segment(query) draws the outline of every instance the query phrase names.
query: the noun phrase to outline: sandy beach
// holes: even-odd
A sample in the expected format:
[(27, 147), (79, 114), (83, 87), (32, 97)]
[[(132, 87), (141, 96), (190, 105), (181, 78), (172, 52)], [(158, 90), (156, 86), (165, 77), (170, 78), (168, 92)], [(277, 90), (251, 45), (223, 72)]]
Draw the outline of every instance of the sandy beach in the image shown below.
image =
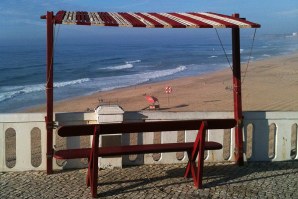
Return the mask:
[[(125, 111), (138, 111), (145, 108), (149, 105), (144, 95), (152, 95), (158, 98), (161, 111), (233, 111), (232, 84), (232, 72), (230, 68), (212, 73), (193, 77), (181, 78), (173, 80), (155, 83), (145, 84), (127, 88), (117, 89), (110, 91), (94, 93), (93, 95), (79, 97), (54, 103), (54, 112), (77, 112), (89, 110), (93, 110), (102, 101), (105, 103), (116, 104), (120, 105)], [(259, 61), (251, 61), (247, 69), (247, 63), (242, 63), (242, 98), (244, 111), (298, 111), (298, 72), (297, 68), (298, 64), (298, 53), (289, 55), (274, 57)], [(29, 108), (26, 112), (45, 112), (45, 105)], [(165, 94), (165, 86), (172, 86), (172, 94)]]

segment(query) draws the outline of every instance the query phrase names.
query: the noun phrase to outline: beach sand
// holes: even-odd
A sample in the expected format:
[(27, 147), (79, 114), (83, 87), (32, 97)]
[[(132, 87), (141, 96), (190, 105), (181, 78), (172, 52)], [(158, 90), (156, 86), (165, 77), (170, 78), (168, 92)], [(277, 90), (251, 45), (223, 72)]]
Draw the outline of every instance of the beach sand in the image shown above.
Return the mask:
[[(189, 77), (155, 83), (146, 84), (125, 88), (117, 89), (110, 91), (94, 93), (93, 95), (79, 97), (57, 102), (54, 103), (54, 112), (79, 112), (88, 110), (92, 110), (99, 105), (99, 101), (111, 104), (118, 104), (126, 111), (139, 111), (149, 106), (144, 95), (152, 95), (158, 98), (161, 111), (233, 111), (232, 72), (230, 67), (220, 71), (193, 77)], [(248, 68), (246, 63), (242, 63), (242, 98), (244, 111), (298, 111), (298, 53), (294, 54), (270, 58), (263, 60), (250, 62)], [(46, 110), (45, 105), (28, 109), (24, 112), (43, 112)], [(165, 94), (165, 86), (172, 86), (172, 94)]]

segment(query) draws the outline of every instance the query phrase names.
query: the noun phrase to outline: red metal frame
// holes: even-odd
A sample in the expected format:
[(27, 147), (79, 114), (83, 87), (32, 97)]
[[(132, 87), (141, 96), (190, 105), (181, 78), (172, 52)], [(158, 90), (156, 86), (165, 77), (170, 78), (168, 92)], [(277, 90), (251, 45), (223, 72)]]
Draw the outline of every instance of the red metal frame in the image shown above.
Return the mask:
[(47, 139), (47, 170), (47, 174), (51, 174), (53, 171), (53, 162), (52, 164), (53, 158), (53, 40), (54, 38), (53, 33), (54, 29), (53, 27), (55, 22), (55, 18), (53, 14), (53, 12), (47, 12), (46, 18), (47, 22), (47, 63), (46, 84), (47, 106), (47, 115), (45, 119), (46, 119)]
[[(192, 152), (188, 151), (188, 156), (189, 160), (186, 169), (184, 176), (185, 177), (189, 177), (191, 173), (191, 175), (193, 179), (195, 188), (197, 188), (201, 189), (202, 187), (203, 166), (204, 164), (204, 154), (206, 129), (208, 128), (208, 125), (206, 121), (202, 122), (195, 141), (194, 144)], [(196, 159), (198, 156), (198, 166), (196, 166)]]
[[(47, 138), (47, 174), (51, 174), (53, 171), (53, 124), (54, 126), (53, 119), (53, 46), (55, 18), (53, 12), (47, 12), (47, 15), (40, 18), (46, 19), (47, 23), (47, 75), (46, 79), (47, 107), (47, 114), (45, 120), (46, 120)], [(239, 28), (232, 28), (232, 35), (233, 69), (233, 82), (234, 90), (233, 88), (234, 102), (234, 116), (237, 121), (237, 125), (235, 129), (235, 137), (236, 141), (235, 154), (236, 161), (238, 165), (243, 165), (243, 146), (242, 123), (242, 112), (241, 89), (241, 78), (240, 55), (240, 33)], [(239, 18), (239, 14), (234, 14), (233, 17)]]
[[(241, 74), (240, 53), (240, 32), (239, 28), (232, 28), (232, 46), (233, 68), (233, 85), (234, 107), (234, 117), (237, 122), (237, 124), (235, 128), (235, 156), (236, 162), (239, 166), (244, 164), (243, 155), (243, 143), (242, 126), (242, 122), (243, 118), (242, 109), (241, 87)], [(234, 14), (233, 17), (235, 17), (239, 18), (239, 14)]]

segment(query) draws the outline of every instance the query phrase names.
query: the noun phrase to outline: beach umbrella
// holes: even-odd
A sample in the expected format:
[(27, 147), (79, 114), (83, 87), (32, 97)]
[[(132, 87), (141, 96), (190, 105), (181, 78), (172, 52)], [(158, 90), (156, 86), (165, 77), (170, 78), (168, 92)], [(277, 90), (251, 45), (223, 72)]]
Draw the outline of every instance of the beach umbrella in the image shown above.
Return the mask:
[(154, 103), (158, 102), (158, 99), (156, 97), (152, 96), (146, 95), (146, 99), (148, 102), (153, 104)]

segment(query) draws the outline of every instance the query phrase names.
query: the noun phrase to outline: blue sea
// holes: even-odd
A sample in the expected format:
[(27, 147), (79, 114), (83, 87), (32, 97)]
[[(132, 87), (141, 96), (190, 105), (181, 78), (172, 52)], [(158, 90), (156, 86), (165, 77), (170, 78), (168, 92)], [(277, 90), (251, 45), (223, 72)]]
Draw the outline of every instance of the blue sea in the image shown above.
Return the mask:
[[(95, 40), (86, 40), (82, 38), (78, 40), (55, 38), (54, 77), (54, 97), (55, 101), (89, 94), (100, 91), (105, 91), (119, 88), (189, 76), (195, 76), (223, 69), (229, 67), (226, 54), (231, 63), (231, 44), (230, 33), (220, 32), (225, 53), (216, 34), (207, 32), (201, 35), (189, 34), (183, 32), (183, 34), (172, 34), (168, 37), (163, 32), (161, 38), (156, 33), (151, 37), (147, 35), (143, 37), (142, 34), (126, 37), (102, 39), (99, 35)], [(0, 44), (0, 113), (21, 111), (29, 107), (44, 104), (46, 100), (45, 88), (46, 74), (46, 48), (45, 41), (28, 44), (21, 44), (13, 43), (4, 45)], [(298, 51), (298, 37), (291, 33), (270, 35), (256, 34), (251, 58), (251, 62), (276, 56), (290, 54)], [(249, 57), (253, 38), (253, 30), (241, 35), (241, 60), (245, 65)]]

